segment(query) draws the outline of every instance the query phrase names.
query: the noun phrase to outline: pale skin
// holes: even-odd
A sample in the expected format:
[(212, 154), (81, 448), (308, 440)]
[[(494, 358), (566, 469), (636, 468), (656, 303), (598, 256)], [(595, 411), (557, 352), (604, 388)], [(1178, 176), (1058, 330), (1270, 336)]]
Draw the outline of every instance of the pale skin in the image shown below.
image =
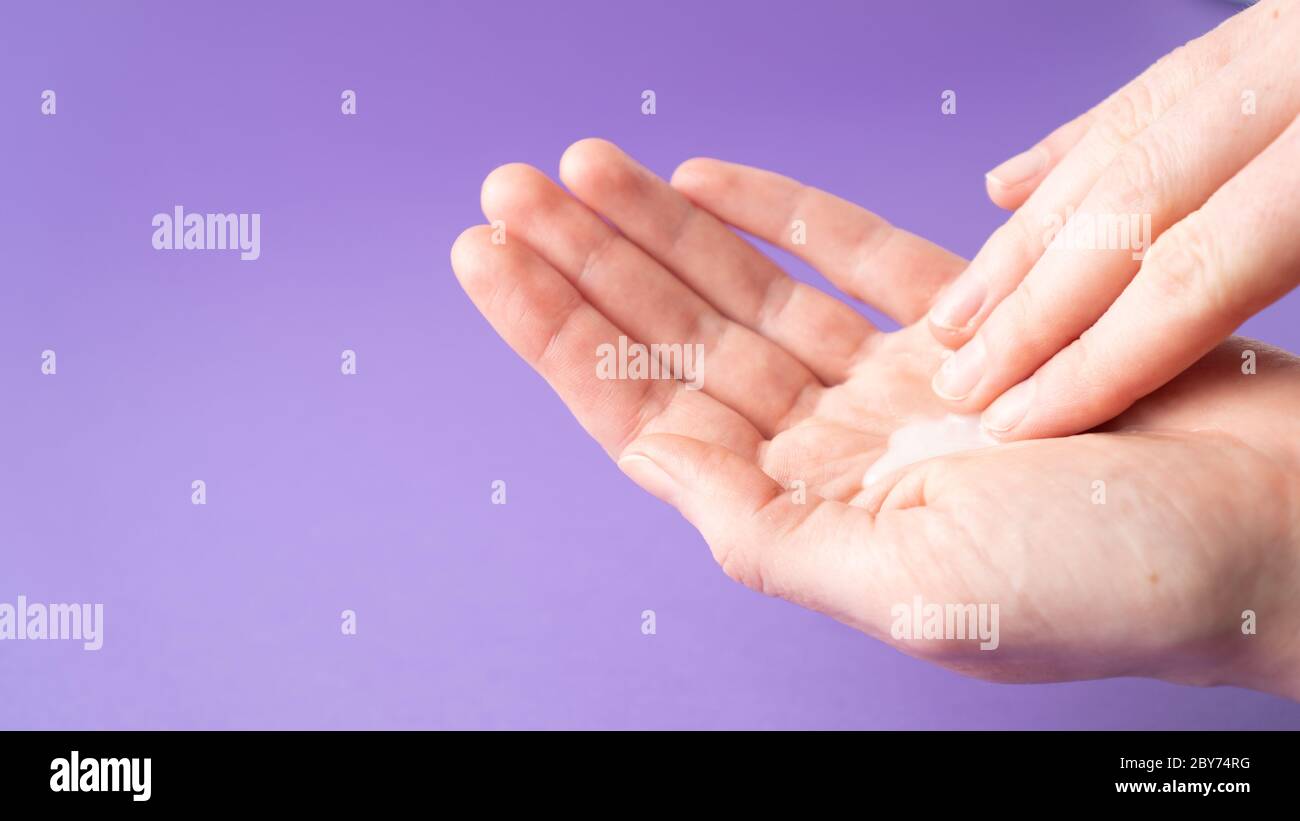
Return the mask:
[[(1300, 4), (1294, 0), (1265, 0), (1173, 52), (1103, 102), (987, 174), (988, 193), (996, 204), (1014, 211), (932, 309), (928, 324), (939, 342), (958, 351), (934, 374), (934, 391), (956, 412), (979, 412), (987, 433), (1007, 441), (1077, 433), (1106, 421), (1179, 374), (1222, 341), (1246, 319), (1300, 284)], [(1131, 225), (1127, 242), (1119, 232), (1120, 221)]]
[[(504, 245), (487, 224), (465, 230), (452, 249), (452, 265), (468, 295), (502, 337), (546, 379), (582, 425), (634, 481), (678, 510), (700, 531), (726, 574), (754, 589), (823, 612), (913, 655), (983, 679), (1025, 683), (1140, 675), (1200, 685), (1231, 684), (1300, 697), (1300, 414), (1300, 360), (1259, 343), (1233, 338), (1097, 433), (1013, 443), (904, 466), (863, 490), (862, 477), (898, 426), (947, 411), (929, 383), (945, 352), (925, 320), (938, 293), (965, 268), (964, 260), (845, 201), (769, 172), (707, 159), (689, 160), (665, 183), (604, 140), (583, 140), (564, 153), (559, 172), (568, 193), (531, 166), (503, 165), (484, 181), (481, 204), (489, 222), (505, 223)], [(681, 381), (599, 379), (596, 350), (621, 336), (643, 343), (704, 343), (708, 362), (702, 391), (688, 391)], [(895, 640), (890, 609), (919, 595), (927, 602), (998, 604), (1001, 644), (986, 652), (976, 640)], [(798, 253), (846, 295), (877, 307), (905, 326), (895, 333), (880, 332), (842, 301), (789, 277), (728, 225)], [(1255, 350), (1256, 374), (1242, 373), (1242, 350)], [(1245, 610), (1255, 612), (1256, 635), (1242, 634)], [(806, 244), (792, 244), (794, 220), (806, 225)], [(1105, 504), (1096, 503), (1097, 481), (1105, 482)]]

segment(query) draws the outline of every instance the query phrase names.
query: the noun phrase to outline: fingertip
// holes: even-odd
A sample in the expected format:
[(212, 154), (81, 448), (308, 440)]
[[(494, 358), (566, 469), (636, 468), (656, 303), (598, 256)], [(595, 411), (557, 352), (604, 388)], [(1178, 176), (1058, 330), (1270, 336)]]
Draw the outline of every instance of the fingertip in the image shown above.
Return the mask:
[(645, 173), (639, 164), (613, 142), (599, 138), (588, 138), (574, 143), (564, 152), (560, 162), (560, 179), (569, 190), (589, 204), (604, 203), (610, 195), (627, 192), (633, 188), (639, 180), (639, 175)]
[(625, 452), (617, 459), (617, 467), (642, 489), (664, 502), (675, 506), (678, 492), (677, 482), (659, 464), (649, 457), (640, 453)]
[(988, 300), (989, 287), (984, 275), (975, 262), (945, 288), (927, 313), (927, 319), (937, 340), (946, 345), (960, 344), (971, 337), (975, 330), (976, 321)]
[(938, 321), (934, 315), (932, 313), (927, 314), (926, 323), (931, 334), (936, 341), (951, 351), (957, 349), (968, 340), (971, 334), (971, 328), (951, 328)]
[(1008, 389), (991, 404), (981, 415), (981, 427), (988, 434), (999, 441), (1023, 438), (1024, 423), (1029, 414), (1037, 393), (1037, 381), (1035, 377), (1031, 377)]
[(559, 165), (560, 179), (572, 188), (574, 183), (584, 181), (590, 178), (592, 174), (627, 156), (618, 146), (607, 140), (596, 136), (579, 140), (571, 144), (562, 154)]
[(452, 244), (450, 250), (450, 260), (454, 272), (462, 279), (467, 276), (477, 268), (484, 247), (488, 245), (492, 229), (486, 225), (476, 225), (467, 228), (459, 234)]
[(514, 162), (499, 166), (487, 175), (481, 187), (480, 198), (482, 211), (489, 219), (527, 209), (534, 205), (549, 181), (543, 173), (534, 167), (524, 163)]
[(1000, 195), (1012, 194), (1026, 197), (1041, 178), (1048, 164), (1048, 153), (1042, 145), (1038, 145), (1003, 162), (986, 174), (986, 184), (990, 191), (990, 197), (997, 201), (1000, 197), (994, 197), (993, 188), (997, 189)]
[(667, 471), (675, 474), (688, 459), (685, 455), (704, 444), (677, 434), (663, 433), (651, 433), (640, 436), (626, 446), (616, 459), (620, 463), (627, 458), (636, 458), (647, 459)]
[(697, 191), (707, 187), (711, 179), (715, 178), (721, 164), (718, 160), (702, 157), (695, 157), (687, 160), (678, 165), (671, 176), (670, 183), (673, 187), (684, 192)]
[(1027, 200), (1029, 192), (1021, 190), (1015, 187), (1008, 186), (995, 178), (990, 174), (985, 174), (987, 197), (998, 207), (1008, 211), (1013, 211), (1018, 208)]

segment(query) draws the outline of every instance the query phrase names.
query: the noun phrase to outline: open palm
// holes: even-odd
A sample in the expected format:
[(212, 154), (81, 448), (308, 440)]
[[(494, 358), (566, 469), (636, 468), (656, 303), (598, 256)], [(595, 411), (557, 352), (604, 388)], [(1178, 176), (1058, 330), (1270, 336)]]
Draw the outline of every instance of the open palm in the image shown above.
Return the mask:
[[(922, 320), (937, 294), (965, 261), (840, 199), (771, 173), (710, 160), (690, 160), (666, 184), (607, 142), (586, 139), (565, 152), (560, 173), (572, 196), (530, 166), (510, 165), (494, 170), (483, 186), (483, 211), (494, 225), (467, 229), (452, 249), (453, 266), (470, 297), (508, 343), (548, 380), (585, 428), (636, 482), (677, 508), (700, 530), (727, 574), (758, 590), (819, 610), (914, 654), (974, 675), (1013, 682), (1141, 674), (1197, 683), (1233, 682), (1296, 695), (1300, 650), (1283, 636), (1242, 636), (1242, 612), (1294, 630), (1295, 540), (1300, 508), (1294, 410), (1300, 400), (1300, 368), (1292, 358), (1255, 344), (1259, 375), (1244, 377), (1235, 339), (1098, 433), (1007, 445), (934, 459), (899, 470), (864, 489), (862, 479), (896, 427), (945, 412), (927, 383), (944, 355)], [(680, 381), (599, 379), (596, 349), (621, 337), (644, 344), (703, 343), (707, 365), (701, 391)], [(998, 605), (1000, 634), (996, 649), (980, 650), (980, 642), (898, 637), (895, 607), (926, 603)], [(723, 223), (729, 223), (802, 256), (847, 294), (869, 302), (906, 326), (896, 333), (881, 333), (850, 306), (789, 276)]]

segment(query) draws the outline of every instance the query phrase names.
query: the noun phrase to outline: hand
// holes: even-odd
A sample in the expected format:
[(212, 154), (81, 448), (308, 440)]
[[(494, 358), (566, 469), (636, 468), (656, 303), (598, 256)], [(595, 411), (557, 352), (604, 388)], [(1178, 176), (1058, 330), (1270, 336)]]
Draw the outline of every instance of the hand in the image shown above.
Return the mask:
[[(466, 292), (506, 341), (548, 381), (588, 431), (638, 484), (674, 506), (700, 530), (726, 574), (755, 589), (824, 612), (917, 656), (981, 677), (1013, 682), (1138, 675), (1201, 683), (1229, 682), (1300, 696), (1298, 571), (1300, 361), (1256, 345), (1258, 374), (1242, 375), (1235, 340), (1118, 420), (1114, 432), (1012, 444), (935, 459), (897, 471), (864, 490), (861, 479), (897, 426), (944, 412), (927, 383), (943, 352), (922, 321), (936, 291), (963, 268), (961, 260), (847, 202), (773, 174), (710, 160), (692, 160), (677, 170), (671, 187), (601, 140), (586, 140), (566, 151), (559, 172), (572, 197), (531, 167), (508, 164), (483, 183), (483, 211), (505, 231), (505, 244), (494, 244), (491, 226), (470, 227), (452, 247), (452, 264)], [(702, 342), (709, 357), (702, 391), (689, 390), (682, 381), (599, 379), (596, 349), (623, 336), (644, 343)], [(980, 641), (895, 639), (896, 608), (925, 603), (998, 605), (998, 649), (979, 650)], [(845, 291), (912, 325), (882, 334), (845, 304), (786, 275), (717, 217), (802, 256)], [(1257, 612), (1259, 635), (1242, 635), (1242, 611)], [(789, 225), (798, 218), (807, 226), (807, 244), (793, 244)], [(1098, 482), (1104, 482), (1105, 504), (1095, 504)]]
[(1274, 0), (1237, 14), (1214, 31), (1171, 53), (1106, 101), (989, 174), (988, 193), (1000, 206), (1018, 209), (992, 236), (931, 312), (930, 326), (939, 342), (959, 350), (935, 376), (934, 389), (956, 411), (983, 412), (983, 426), (995, 437), (1009, 440), (1071, 434), (1100, 425), (1183, 371), (1252, 315), (1300, 283), (1300, 3)]

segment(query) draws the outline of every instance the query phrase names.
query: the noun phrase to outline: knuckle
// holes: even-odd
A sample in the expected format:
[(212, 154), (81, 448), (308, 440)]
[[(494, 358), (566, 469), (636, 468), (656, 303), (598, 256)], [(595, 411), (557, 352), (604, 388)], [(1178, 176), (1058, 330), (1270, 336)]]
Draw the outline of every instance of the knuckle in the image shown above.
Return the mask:
[(1068, 374), (1085, 377), (1089, 375), (1089, 367), (1093, 360), (1090, 354), (1092, 329), (1088, 329), (1075, 340), (1061, 350), (1055, 358), (1057, 367)]
[(731, 580), (759, 593), (767, 594), (764, 575), (752, 555), (753, 551), (746, 550), (738, 546), (734, 539), (711, 546), (715, 559), (725, 575)]
[(704, 476), (724, 475), (729, 466), (729, 462), (736, 457), (730, 452), (724, 448), (710, 448), (697, 459), (696, 464), (692, 469), (694, 473)]
[(1108, 368), (1094, 350), (1096, 341), (1094, 330), (1088, 329), (1078, 338), (1061, 350), (1056, 356), (1049, 370), (1045, 369), (1044, 378), (1067, 380), (1072, 387), (1071, 402), (1073, 412), (1082, 418), (1101, 421), (1113, 415), (1114, 396), (1125, 375), (1102, 373)]
[(1114, 203), (1122, 208), (1142, 207), (1150, 203), (1158, 196), (1165, 165), (1160, 152), (1149, 140), (1139, 139), (1126, 144), (1117, 155), (1103, 189), (1110, 192)]
[(988, 356), (1014, 369), (1016, 365), (1042, 356), (1053, 337), (1052, 326), (1055, 322), (1055, 313), (1040, 297), (1030, 277), (1026, 277), (997, 307), (990, 316), (983, 332), (988, 348)]
[(997, 340), (1030, 340), (1036, 337), (1031, 333), (1035, 317), (1039, 315), (1034, 287), (1027, 276), (1002, 302), (990, 318), (987, 336)]
[(1168, 77), (1181, 75), (1184, 71), (1196, 63), (1196, 51), (1190, 46), (1199, 40), (1194, 40), (1178, 46), (1158, 59), (1147, 73), (1160, 77)]
[(1127, 142), (1153, 122), (1158, 114), (1158, 98), (1147, 79), (1140, 77), (1118, 93), (1103, 108), (1096, 125), (1100, 135), (1117, 148)]
[(744, 584), (745, 573), (743, 567), (740, 565), (734, 543), (716, 540), (709, 543), (712, 554), (715, 561), (726, 576), (733, 581)]
[(1006, 258), (1013, 268), (1024, 270), (1034, 263), (1042, 254), (1048, 243), (1046, 233), (1050, 220), (1045, 216), (1024, 207), (1018, 210), (1001, 226), (994, 231), (994, 239), (1000, 247), (1007, 250)]
[(1171, 302), (1176, 305), (1187, 305), (1196, 309), (1211, 309), (1222, 306), (1226, 300), (1218, 277), (1214, 241), (1200, 220), (1189, 217), (1161, 235), (1152, 246), (1143, 265), (1147, 280), (1157, 300)]

